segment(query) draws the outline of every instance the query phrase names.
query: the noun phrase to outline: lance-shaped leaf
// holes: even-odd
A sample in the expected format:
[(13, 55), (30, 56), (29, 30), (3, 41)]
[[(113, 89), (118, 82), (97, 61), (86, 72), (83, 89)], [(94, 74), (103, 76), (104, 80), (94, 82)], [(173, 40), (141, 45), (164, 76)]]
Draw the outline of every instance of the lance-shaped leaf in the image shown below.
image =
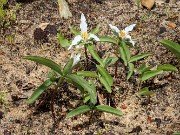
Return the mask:
[(46, 66), (50, 68), (55, 71), (61, 75), (62, 75), (62, 71), (60, 65), (59, 65), (53, 61), (49, 59), (44, 58), (39, 56), (26, 56), (22, 58), (33, 61)]
[(138, 69), (138, 73), (140, 74), (144, 74), (143, 73), (150, 70), (151, 68), (147, 66), (145, 65), (147, 64), (142, 64)]
[(110, 87), (111, 86), (113, 85), (113, 80), (112, 76), (108, 73), (108, 71), (99, 65), (96, 65), (96, 66), (98, 70), (102, 77), (103, 76), (105, 80), (106, 78), (106, 80)]
[(119, 110), (110, 106), (104, 105), (99, 105), (95, 107), (95, 111), (96, 110), (109, 113), (119, 116), (122, 116), (123, 115), (122, 111)]
[(86, 105), (82, 105), (84, 106), (81, 106), (71, 111), (67, 114), (67, 118), (70, 118), (75, 116), (78, 115), (82, 114), (91, 110), (90, 106)]
[(71, 45), (70, 41), (66, 39), (65, 38), (61, 33), (58, 33), (57, 35), (58, 43), (61, 45), (59, 46), (66, 47), (67, 47)]
[(141, 80), (144, 81), (159, 74), (163, 73), (163, 70), (154, 70), (150, 71), (147, 71), (142, 74)]
[(69, 60), (65, 66), (63, 72), (64, 75), (70, 74), (72, 69), (73, 61), (72, 57), (70, 60), (69, 58)]
[(173, 53), (180, 59), (180, 44), (174, 42), (170, 40), (162, 40), (159, 42), (163, 44), (162, 45), (166, 47), (168, 49)]
[(48, 80), (46, 80), (43, 84), (38, 87), (27, 101), (28, 104), (30, 104), (34, 103), (37, 98), (53, 83), (49, 78)]
[(158, 71), (159, 70), (168, 71), (178, 71), (178, 69), (174, 66), (170, 64), (165, 64), (157, 66)]
[(90, 99), (91, 103), (96, 104), (97, 100), (97, 96), (96, 89), (90, 85), (87, 81), (80, 76), (73, 74), (65, 76), (67, 77), (76, 83), (84, 88), (84, 90), (88, 92), (90, 96)]
[(118, 58), (116, 57), (106, 57), (103, 61), (105, 66), (107, 67), (108, 66), (115, 64), (118, 60)]
[(119, 51), (122, 59), (126, 67), (127, 66), (129, 59), (130, 61), (130, 55), (131, 57), (130, 52), (130, 51), (128, 47), (125, 43), (126, 42), (121, 42), (120, 46), (119, 47)]
[(99, 33), (100, 29), (100, 25), (99, 24), (93, 29), (92, 29), (90, 33), (95, 34)]
[(129, 71), (127, 76), (127, 80), (131, 77), (134, 71), (134, 64), (130, 63), (128, 63)]
[(79, 71), (75, 73), (77, 74), (77, 75), (86, 77), (90, 77), (97, 78), (98, 76), (96, 72), (92, 71)]
[(118, 44), (118, 42), (115, 38), (108, 36), (103, 36), (101, 37), (100, 38), (100, 42), (106, 42), (116, 44)]
[(145, 53), (137, 55), (136, 55), (130, 58), (129, 62), (132, 62), (137, 61), (151, 55), (150, 53)]
[(105, 78), (102, 76), (100, 76), (99, 79), (100, 81), (103, 85), (107, 91), (107, 92), (111, 93), (112, 92), (111, 87), (107, 81), (106, 78)]
[(75, 35), (80, 35), (80, 31), (78, 31), (76, 27), (71, 26), (70, 29), (71, 33), (73, 33)]
[(96, 61), (100, 63), (100, 65), (104, 66), (103, 60), (101, 59), (95, 50), (95, 47), (93, 45), (89, 45), (87, 46), (88, 50), (92, 56)]
[(147, 87), (145, 87), (141, 89), (138, 93), (138, 95), (143, 96), (149, 96), (153, 94), (155, 93), (153, 92), (148, 90), (150, 89)]

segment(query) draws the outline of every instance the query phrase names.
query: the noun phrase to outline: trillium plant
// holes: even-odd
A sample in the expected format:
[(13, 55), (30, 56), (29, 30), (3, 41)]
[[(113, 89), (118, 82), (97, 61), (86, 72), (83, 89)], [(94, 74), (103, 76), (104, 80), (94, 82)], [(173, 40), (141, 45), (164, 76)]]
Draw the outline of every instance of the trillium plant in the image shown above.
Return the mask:
[(134, 28), (136, 25), (137, 24), (133, 24), (129, 26), (128, 26), (124, 29), (123, 30), (119, 30), (117, 27), (110, 24), (109, 25), (110, 27), (117, 37), (121, 39), (122, 41), (126, 41), (126, 40), (132, 44), (134, 47), (135, 43), (135, 40), (134, 42), (129, 34), (129, 32), (131, 32)]
[(81, 16), (80, 31), (74, 38), (71, 43), (71, 44), (68, 48), (68, 50), (74, 49), (72, 48), (75, 47), (75, 53), (79, 53), (80, 56), (82, 54), (79, 52), (83, 51), (80, 49), (84, 48), (84, 50), (87, 62), (86, 64), (88, 64), (88, 58), (87, 49), (88, 45), (91, 45), (93, 40), (96, 41), (100, 41), (100, 40), (96, 35), (92, 33), (88, 33), (88, 25), (86, 21), (86, 19), (83, 13), (82, 12)]
[[(124, 114), (120, 110), (107, 105), (103, 105), (100, 101), (101, 96), (98, 94), (112, 93), (115, 86), (116, 85), (114, 79), (118, 78), (118, 63), (122, 63), (127, 71), (127, 82), (130, 78), (133, 79), (134, 74), (139, 77), (139, 95), (143, 95), (148, 96), (152, 94), (152, 91), (148, 89), (148, 87), (141, 88), (142, 84), (151, 78), (168, 71), (177, 71), (177, 68), (169, 64), (159, 65), (155, 67), (147, 66), (147, 64), (138, 65), (138, 61), (143, 59), (153, 54), (149, 53), (143, 53), (132, 56), (130, 48), (135, 46), (135, 41), (130, 37), (130, 32), (135, 28), (136, 24), (131, 25), (120, 31), (116, 26), (109, 24), (110, 29), (112, 29), (114, 35), (108, 36), (96, 36), (100, 30), (99, 25), (90, 32), (88, 32), (86, 19), (83, 13), (81, 15), (80, 30), (73, 27), (69, 28), (74, 35), (74, 38), (71, 40), (67, 39), (59, 32), (57, 36), (60, 46), (65, 48), (69, 51), (70, 55), (67, 63), (63, 66), (49, 59), (38, 56), (25, 56), (24, 59), (30, 60), (38, 63), (50, 68), (51, 70), (48, 77), (43, 84), (38, 87), (27, 101), (30, 104), (34, 103), (41, 95), (44, 91), (50, 90), (51, 102), (51, 109), (53, 118), (55, 119), (54, 104), (54, 97), (57, 93), (60, 87), (63, 88), (63, 84), (66, 83), (70, 84), (69, 87), (79, 90), (82, 97), (82, 105), (74, 109), (72, 107), (67, 115), (68, 118), (87, 112), (92, 111), (101, 111), (113, 114), (120, 116)], [(112, 57), (106, 53), (102, 57), (98, 55), (98, 46), (96, 42), (102, 43), (105, 42), (112, 44), (113, 51), (108, 53), (112, 53), (116, 57)], [(91, 66), (92, 63), (95, 68), (89, 70), (85, 70), (88, 68), (81, 66), (82, 59), (80, 59), (85, 56), (86, 58), (86, 66), (92, 67)], [(115, 72), (114, 76), (109, 70), (110, 65), (115, 67)], [(92, 57), (96, 61), (94, 62), (88, 63)], [(99, 90), (103, 90), (103, 92), (98, 92)], [(85, 55), (82, 54), (83, 50)], [(137, 69), (135, 66), (136, 63)]]
[(81, 30), (80, 35), (76, 35), (74, 39), (73, 39), (71, 44), (68, 49), (69, 50), (74, 46), (76, 46), (76, 48), (81, 48), (81, 44), (80, 44), (81, 42), (85, 44), (85, 45), (89, 43), (87, 42), (90, 41), (92, 39), (96, 41), (100, 41), (100, 40), (96, 35), (92, 33), (88, 33), (87, 24), (86, 19), (83, 13), (81, 15), (81, 19), (80, 28)]

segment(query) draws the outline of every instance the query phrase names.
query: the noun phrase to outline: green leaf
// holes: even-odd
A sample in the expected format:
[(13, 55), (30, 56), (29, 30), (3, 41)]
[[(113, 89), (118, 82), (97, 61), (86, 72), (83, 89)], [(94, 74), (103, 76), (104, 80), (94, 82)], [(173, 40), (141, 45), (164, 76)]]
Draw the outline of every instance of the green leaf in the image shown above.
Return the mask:
[(83, 94), (87, 92), (88, 91), (85, 91), (83, 87), (69, 78), (66, 77), (66, 82), (67, 80), (68, 84), (70, 83), (77, 87), (78, 91), (79, 89), (82, 95)]
[(118, 116), (122, 116), (124, 114), (119, 110), (110, 106), (104, 105), (99, 105), (95, 107), (95, 110), (101, 111), (113, 114)]
[(52, 70), (48, 72), (48, 77), (51, 81), (55, 82), (53, 81), (56, 81), (58, 76), (57, 75), (55, 71), (53, 70)]
[(127, 80), (131, 77), (134, 71), (134, 64), (130, 63), (128, 64), (129, 70), (127, 77)]
[(88, 102), (90, 100), (90, 96), (88, 95), (86, 95), (83, 100), (83, 102), (84, 104)]
[(174, 66), (170, 64), (165, 64), (157, 66), (158, 71), (159, 70), (168, 71), (178, 71), (178, 69)]
[(34, 103), (37, 98), (53, 83), (49, 78), (48, 80), (46, 80), (43, 84), (38, 87), (27, 101), (28, 104), (30, 104)]
[(174, 42), (170, 40), (162, 40), (159, 42), (163, 44), (162, 45), (166, 47), (168, 49), (178, 57), (179, 60), (180, 58), (180, 44)]
[(63, 72), (64, 75), (70, 74), (72, 69), (73, 63), (73, 59), (72, 58), (70, 59), (69, 60), (65, 66)]
[(2, 6), (6, 4), (7, 2), (7, 0), (0, 0), (0, 5), (2, 5)]
[(126, 42), (121, 42), (120, 46), (119, 47), (120, 54), (123, 61), (125, 65), (126, 67), (128, 63), (128, 62), (130, 59), (130, 51), (128, 47), (125, 43)]
[(95, 34), (99, 33), (100, 29), (100, 25), (99, 24), (93, 29), (92, 29), (90, 33)]
[(148, 90), (150, 89), (147, 87), (145, 87), (141, 89), (138, 93), (138, 95), (143, 96), (149, 96), (153, 94), (155, 93), (153, 92)]
[(46, 66), (50, 68), (55, 71), (61, 75), (62, 75), (62, 71), (60, 65), (59, 65), (51, 60), (38, 56), (26, 56), (22, 58), (33, 61)]
[(101, 59), (95, 50), (95, 47), (92, 45), (88, 45), (87, 48), (90, 53), (95, 60), (100, 63), (100, 65), (104, 66), (103, 60)]
[(92, 71), (79, 71), (75, 73), (78, 74), (76, 75), (87, 77), (92, 77), (97, 78), (98, 76), (96, 72)]
[(118, 58), (116, 57), (106, 57), (103, 61), (105, 66), (107, 67), (108, 66), (115, 64), (118, 60)]
[(2, 21), (4, 19), (5, 15), (5, 10), (4, 10), (0, 8), (0, 21)]
[(136, 55), (130, 58), (129, 62), (132, 62), (137, 61), (151, 55), (150, 53), (145, 53), (137, 55)]
[(140, 74), (144, 74), (143, 73), (150, 70), (150, 67), (147, 67), (146, 64), (142, 64), (138, 69), (138, 73)]
[(100, 38), (100, 42), (106, 42), (116, 44), (118, 44), (117, 40), (109, 36), (101, 36)]
[(113, 80), (112, 76), (108, 73), (106, 69), (105, 69), (99, 65), (96, 65), (97, 68), (100, 74), (105, 78), (109, 85), (110, 86), (114, 85), (113, 84)]
[(84, 90), (88, 92), (91, 98), (91, 100), (90, 98), (91, 103), (96, 104), (97, 100), (97, 96), (96, 89), (90, 85), (87, 81), (80, 76), (73, 74), (69, 75), (66, 76), (69, 78), (76, 83), (84, 88)]
[(82, 114), (91, 110), (91, 109), (88, 105), (85, 105), (81, 106), (71, 111), (67, 114), (67, 118), (70, 118), (75, 116), (78, 115)]
[(103, 85), (107, 91), (107, 92), (111, 93), (112, 92), (111, 87), (108, 83), (106, 79), (102, 76), (100, 76), (99, 79), (100, 81)]
[(150, 71), (147, 71), (142, 74), (141, 80), (144, 81), (159, 74), (163, 73), (163, 70), (154, 70)]
[(75, 35), (80, 35), (80, 31), (76, 29), (78, 28), (71, 26), (70, 29), (71, 33), (73, 33)]
[(58, 43), (61, 45), (59, 46), (66, 47), (67, 47), (71, 45), (70, 41), (64, 38), (64, 36), (60, 33), (58, 33), (57, 35)]

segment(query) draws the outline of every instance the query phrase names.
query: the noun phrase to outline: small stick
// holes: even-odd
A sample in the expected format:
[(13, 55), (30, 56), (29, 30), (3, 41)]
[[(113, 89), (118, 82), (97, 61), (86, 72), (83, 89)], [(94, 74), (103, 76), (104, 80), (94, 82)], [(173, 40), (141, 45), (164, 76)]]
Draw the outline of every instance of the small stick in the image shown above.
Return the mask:
[(56, 91), (52, 90), (51, 101), (51, 105), (50, 103), (51, 107), (50, 105), (52, 114), (52, 116), (55, 123), (56, 118), (54, 110), (54, 104), (55, 92)]

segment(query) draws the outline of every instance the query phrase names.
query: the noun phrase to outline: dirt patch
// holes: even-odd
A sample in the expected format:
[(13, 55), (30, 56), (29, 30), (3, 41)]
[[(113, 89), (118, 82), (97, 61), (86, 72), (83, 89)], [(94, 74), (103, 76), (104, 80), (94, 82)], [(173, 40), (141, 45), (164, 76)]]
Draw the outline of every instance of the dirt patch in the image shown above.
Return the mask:
[[(155, 94), (148, 105), (146, 98), (140, 98), (136, 95), (137, 89), (136, 83), (131, 80), (127, 83), (124, 70), (120, 63), (118, 71), (119, 79), (112, 96), (113, 101), (117, 108), (121, 108), (124, 113), (123, 117), (118, 117), (104, 113), (93, 112), (93, 118), (90, 113), (69, 119), (65, 118), (66, 112), (79, 104), (78, 91), (71, 91), (73, 98), (63, 101), (59, 100), (55, 107), (58, 118), (58, 123), (53, 122), (51, 113), (46, 106), (39, 110), (35, 110), (35, 106), (27, 106), (26, 100), (37, 86), (42, 83), (47, 75), (48, 68), (22, 59), (22, 56), (31, 55), (35, 55), (47, 57), (63, 65), (69, 55), (70, 54), (58, 45), (56, 37), (56, 31), (61, 31), (66, 37), (70, 38), (73, 36), (68, 29), (70, 25), (80, 26), (79, 25), (81, 11), (86, 15), (90, 29), (98, 24), (102, 25), (100, 35), (111, 34), (108, 24), (110, 23), (115, 25), (122, 29), (131, 24), (136, 22), (137, 26), (131, 34), (136, 41), (136, 47), (139, 52), (151, 52), (155, 55), (149, 57), (146, 61), (152, 65), (167, 63), (173, 64), (179, 68), (179, 63), (173, 55), (158, 42), (161, 39), (170, 39), (178, 43), (180, 33), (179, 26), (180, 22), (178, 21), (180, 6), (178, 2), (175, 4), (163, 3), (155, 7), (150, 11), (142, 8), (138, 8), (134, 3), (129, 3), (128, 1), (106, 0), (101, 4), (89, 1), (85, 1), (80, 3), (71, 3), (70, 6), (73, 16), (74, 17), (67, 20), (60, 19), (58, 13), (57, 5), (56, 1), (46, 1), (41, 0), (30, 3), (24, 3), (21, 8), (17, 13), (17, 20), (15, 24), (1, 31), (0, 42), (0, 82), (0, 91), (4, 91), (6, 99), (0, 109), (0, 133), (5, 135), (10, 134), (15, 135), (30, 134), (47, 135), (55, 134), (59, 135), (64, 134), (101, 134), (105, 135), (136, 134), (163, 134), (171, 134), (175, 131), (180, 131), (180, 125), (179, 113), (180, 107), (180, 77), (179, 73), (169, 73), (162, 75), (147, 84), (154, 88)], [(53, 26), (54, 32), (51, 32), (52, 28), (46, 32), (46, 40), (39, 40), (38, 36), (35, 32), (41, 23), (48, 23)], [(162, 23), (166, 21), (171, 21), (176, 24), (176, 28), (165, 27)], [(9, 42), (6, 37), (10, 35), (14, 36), (13, 42)], [(62, 100), (68, 96), (65, 90), (63, 95), (61, 95)], [(102, 48), (110, 45), (108, 44), (97, 44)], [(139, 62), (135, 64), (137, 66), (142, 63)]]

